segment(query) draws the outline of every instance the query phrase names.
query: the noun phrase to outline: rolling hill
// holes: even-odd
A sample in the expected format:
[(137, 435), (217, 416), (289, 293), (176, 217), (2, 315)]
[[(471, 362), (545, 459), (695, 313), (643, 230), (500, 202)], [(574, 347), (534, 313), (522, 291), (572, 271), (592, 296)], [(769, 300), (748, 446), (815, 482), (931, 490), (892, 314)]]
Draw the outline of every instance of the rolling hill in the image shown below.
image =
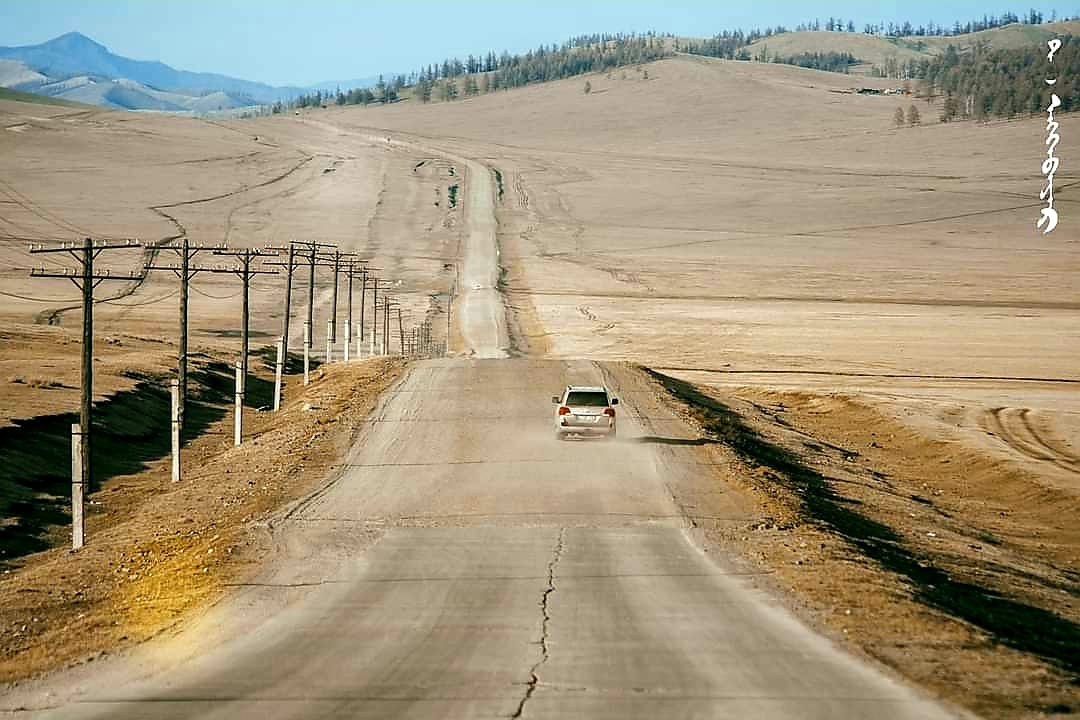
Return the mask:
[(755, 58), (766, 48), (770, 57), (789, 57), (806, 53), (848, 52), (868, 65), (882, 65), (889, 57), (900, 62), (930, 58), (944, 52), (950, 44), (962, 50), (973, 47), (977, 42), (986, 42), (992, 48), (1008, 49), (1038, 45), (1054, 37), (1069, 34), (1080, 34), (1080, 21), (1066, 21), (1041, 25), (1015, 24), (974, 33), (952, 36), (907, 37), (893, 38), (856, 32), (808, 31), (780, 33), (754, 42), (746, 48)]

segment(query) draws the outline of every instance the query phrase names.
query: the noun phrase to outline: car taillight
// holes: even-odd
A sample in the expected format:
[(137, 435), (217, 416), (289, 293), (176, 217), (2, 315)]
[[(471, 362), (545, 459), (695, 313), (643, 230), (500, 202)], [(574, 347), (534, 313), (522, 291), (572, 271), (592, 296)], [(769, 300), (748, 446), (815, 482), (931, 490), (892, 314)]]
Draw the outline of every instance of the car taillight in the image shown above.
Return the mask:
[(614, 409), (610, 407), (603, 409), (603, 414), (606, 416), (611, 417), (615, 417), (615, 413), (616, 414)]
[(558, 413), (560, 416), (572, 414), (570, 408), (565, 406), (561, 406), (558, 410)]

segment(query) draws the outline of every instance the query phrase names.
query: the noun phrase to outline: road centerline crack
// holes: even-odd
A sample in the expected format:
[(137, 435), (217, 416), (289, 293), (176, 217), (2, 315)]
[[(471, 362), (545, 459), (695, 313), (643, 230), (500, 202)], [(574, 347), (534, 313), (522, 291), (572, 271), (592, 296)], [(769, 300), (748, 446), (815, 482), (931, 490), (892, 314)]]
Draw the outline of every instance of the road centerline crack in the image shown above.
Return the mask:
[(549, 640), (549, 627), (551, 619), (549, 605), (550, 596), (555, 592), (554, 575), (565, 547), (566, 528), (561, 528), (554, 548), (552, 558), (548, 565), (547, 584), (541, 596), (540, 605), (542, 616), (541, 631), (539, 642), (541, 653), (539, 660), (530, 668), (530, 678), (527, 683), (526, 690), (511, 718), (522, 718), (525, 706), (535, 691), (539, 683), (539, 670), (547, 661), (550, 655)]

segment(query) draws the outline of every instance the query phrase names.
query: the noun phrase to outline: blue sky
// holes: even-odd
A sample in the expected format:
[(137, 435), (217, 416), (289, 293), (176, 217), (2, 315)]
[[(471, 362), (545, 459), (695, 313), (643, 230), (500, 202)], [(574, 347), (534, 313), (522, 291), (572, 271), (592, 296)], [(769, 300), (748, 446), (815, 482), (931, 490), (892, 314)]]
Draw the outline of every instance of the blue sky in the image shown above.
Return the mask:
[(119, 54), (138, 59), (160, 60), (180, 69), (215, 72), (275, 84), (305, 84), (328, 80), (357, 78), (388, 71), (408, 71), (443, 58), (504, 49), (515, 52), (590, 32), (656, 31), (705, 36), (726, 28), (789, 25), (817, 17), (841, 16), (857, 23), (899, 21), (950, 23), (1011, 10), (1021, 14), (1031, 7), (1061, 15), (1080, 15), (1076, 0), (1061, 4), (997, 2), (993, 0), (914, 0), (874, 3), (846, 0), (827, 2), (758, 0), (751, 2), (636, 0), (504, 0), (500, 2), (485, 0), (189, 0), (0, 0), (0, 45), (36, 44), (69, 31), (81, 31)]

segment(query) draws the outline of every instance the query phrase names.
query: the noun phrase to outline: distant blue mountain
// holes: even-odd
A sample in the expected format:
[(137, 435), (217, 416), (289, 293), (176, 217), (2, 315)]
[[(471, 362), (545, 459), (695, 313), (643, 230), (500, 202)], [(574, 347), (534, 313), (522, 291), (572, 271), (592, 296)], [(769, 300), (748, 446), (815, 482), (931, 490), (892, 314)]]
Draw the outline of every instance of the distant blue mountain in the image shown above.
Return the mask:
[[(157, 90), (189, 96), (200, 96), (221, 92), (236, 98), (242, 97), (260, 103), (291, 99), (304, 92), (302, 88), (273, 86), (211, 73), (200, 73), (177, 70), (161, 62), (134, 60), (114, 54), (104, 46), (77, 32), (71, 32), (38, 45), (15, 47), (0, 47), (0, 58), (15, 60), (34, 70), (47, 76), (53, 82), (84, 76), (106, 79), (128, 79)], [(33, 86), (19, 88), (33, 92)]]

